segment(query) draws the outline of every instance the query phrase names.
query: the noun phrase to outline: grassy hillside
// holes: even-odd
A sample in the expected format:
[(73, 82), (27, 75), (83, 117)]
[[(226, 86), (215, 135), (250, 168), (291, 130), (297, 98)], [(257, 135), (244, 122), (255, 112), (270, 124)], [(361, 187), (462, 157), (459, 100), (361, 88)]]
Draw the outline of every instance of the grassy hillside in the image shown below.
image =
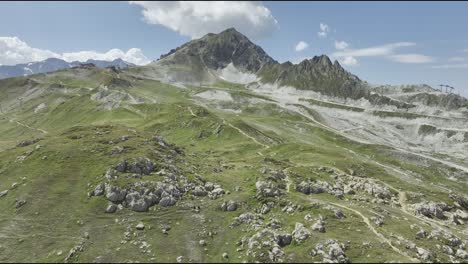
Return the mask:
[[(279, 107), (272, 99), (245, 91), (243, 86), (226, 82), (207, 87), (177, 87), (154, 80), (135, 77), (134, 69), (116, 73), (103, 69), (71, 69), (50, 74), (0, 80), (0, 104), (5, 107), (0, 117), (0, 191), (9, 190), (0, 200), (0, 262), (175, 262), (179, 256), (185, 262), (240, 262), (244, 261), (287, 262), (344, 261), (358, 262), (419, 261), (463, 261), (462, 257), (446, 254), (447, 247), (456, 252), (461, 246), (456, 241), (466, 242), (465, 224), (455, 225), (449, 219), (458, 209), (466, 213), (466, 208), (452, 197), (466, 195), (466, 183), (452, 181), (453, 176), (465, 180), (468, 175), (437, 162), (415, 156), (406, 156), (392, 148), (358, 143), (328, 130), (296, 112)], [(109, 203), (107, 195), (89, 196), (101, 184), (108, 184), (131, 192), (137, 190), (143, 195), (156, 191), (162, 183), (171, 185), (171, 197), (177, 197), (174, 206), (152, 205), (146, 212), (138, 212), (118, 201), (121, 208), (112, 213), (105, 213)], [(450, 206), (445, 212), (447, 220), (415, 214), (412, 205), (424, 201), (443, 202)], [(220, 106), (220, 102), (201, 99), (193, 95), (212, 89), (229, 92), (234, 100), (224, 103), (236, 106), (241, 112), (228, 111)], [(148, 173), (138, 173), (133, 168), (117, 171), (123, 160), (129, 164), (145, 157), (154, 165)], [(195, 187), (208, 188), (208, 182), (219, 185), (225, 194), (214, 195), (214, 190), (205, 196), (196, 195)], [(223, 211), (221, 204), (230, 200), (237, 205), (234, 211)], [(310, 186), (322, 192), (305, 194), (301, 186)], [(278, 239), (279, 235), (292, 234), (290, 244)], [(421, 228), (428, 234), (420, 239), (415, 237)], [(320, 116), (309, 109), (311, 116), (320, 122)], [(325, 232), (314, 225), (321, 221)], [(136, 229), (139, 222), (144, 224), (144, 230)], [(345, 217), (336, 216), (339, 208)], [(21, 104), (16, 101), (19, 96), (24, 98)], [(180, 196), (175, 196), (175, 188), (181, 192)]]

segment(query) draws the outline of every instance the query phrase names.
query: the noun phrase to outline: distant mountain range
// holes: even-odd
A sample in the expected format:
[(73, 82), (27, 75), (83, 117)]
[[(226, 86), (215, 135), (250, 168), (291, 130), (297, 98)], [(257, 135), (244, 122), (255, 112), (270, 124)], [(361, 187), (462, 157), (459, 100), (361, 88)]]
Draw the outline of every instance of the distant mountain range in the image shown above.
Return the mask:
[(121, 59), (116, 59), (112, 61), (94, 60), (91, 59), (84, 62), (75, 61), (71, 62), (67, 62), (63, 60), (55, 58), (50, 58), (43, 61), (26, 63), (25, 64), (9, 65), (4, 65), (0, 66), (0, 79), (8, 78), (13, 77), (25, 76), (34, 74), (51, 72), (63, 69), (79, 66), (82, 64), (93, 64), (97, 67), (102, 68), (106, 68), (112, 66), (122, 69), (131, 66), (136, 66), (133, 64), (125, 61)]

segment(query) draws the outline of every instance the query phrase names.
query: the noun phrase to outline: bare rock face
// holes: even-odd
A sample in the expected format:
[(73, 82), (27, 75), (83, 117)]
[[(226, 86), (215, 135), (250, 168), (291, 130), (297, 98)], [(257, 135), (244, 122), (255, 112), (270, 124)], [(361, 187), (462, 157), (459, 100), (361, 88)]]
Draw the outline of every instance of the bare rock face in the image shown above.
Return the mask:
[(177, 48), (172, 50), (167, 54), (161, 56), (160, 61), (164, 63), (183, 63), (194, 62), (201, 59), (203, 61), (203, 65), (213, 70), (224, 68), (231, 63), (238, 69), (242, 71), (254, 73), (266, 65), (278, 63), (265, 53), (265, 51), (260, 47), (251, 42), (248, 38), (233, 28), (230, 28), (218, 34), (208, 34), (199, 39), (191, 41)]

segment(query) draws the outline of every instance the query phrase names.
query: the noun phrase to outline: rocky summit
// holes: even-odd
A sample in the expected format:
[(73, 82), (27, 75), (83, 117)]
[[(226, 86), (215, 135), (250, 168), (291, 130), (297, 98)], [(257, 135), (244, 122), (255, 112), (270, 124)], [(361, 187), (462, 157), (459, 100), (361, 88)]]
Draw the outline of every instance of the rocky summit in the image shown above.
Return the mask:
[(190, 262), (316, 262), (337, 263), (372, 262), (468, 262), (468, 129), (468, 102), (461, 96), (446, 93), (426, 85), (372, 85), (349, 72), (324, 54), (295, 64), (289, 62), (279, 63), (233, 27), (216, 34), (208, 34), (174, 49), (148, 65), (127, 67), (102, 67), (93, 63), (0, 80), (0, 262)]

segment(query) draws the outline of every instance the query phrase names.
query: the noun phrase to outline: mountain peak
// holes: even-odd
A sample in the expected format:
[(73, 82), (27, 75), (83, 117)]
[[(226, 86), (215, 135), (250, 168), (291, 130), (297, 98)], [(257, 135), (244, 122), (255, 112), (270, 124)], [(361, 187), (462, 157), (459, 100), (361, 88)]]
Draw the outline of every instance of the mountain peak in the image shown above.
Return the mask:
[(232, 63), (237, 68), (241, 70), (254, 73), (261, 69), (264, 65), (278, 63), (265, 53), (265, 51), (260, 47), (251, 42), (246, 36), (239, 32), (234, 28), (229, 28), (217, 34), (209, 33), (199, 39), (193, 40), (177, 48), (172, 50), (167, 54), (161, 56), (159, 60), (163, 63), (181, 63), (183, 64), (188, 62), (201, 64), (201, 66), (216, 70), (221, 68), (225, 68), (228, 64)]

